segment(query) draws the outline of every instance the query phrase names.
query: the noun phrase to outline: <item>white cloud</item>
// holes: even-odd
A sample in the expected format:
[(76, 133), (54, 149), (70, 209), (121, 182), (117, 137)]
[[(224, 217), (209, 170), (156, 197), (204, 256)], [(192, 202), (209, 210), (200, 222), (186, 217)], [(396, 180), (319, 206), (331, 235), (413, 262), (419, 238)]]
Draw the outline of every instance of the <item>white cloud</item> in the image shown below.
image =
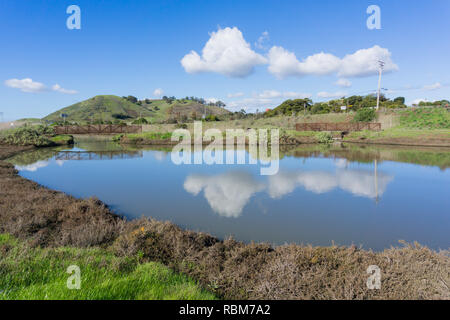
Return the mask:
[(255, 43), (255, 47), (262, 50), (267, 48), (266, 47), (264, 44), (266, 42), (270, 39), (268, 31), (264, 31)]
[(247, 111), (253, 111), (257, 109), (262, 110), (267, 108), (271, 108), (278, 105), (280, 103), (273, 100), (274, 99), (262, 98), (258, 98), (252, 97), (254, 98), (247, 98), (235, 101), (231, 101), (227, 103), (227, 109), (231, 110), (232, 111), (237, 111), (243, 109)]
[(254, 71), (254, 67), (260, 64), (267, 64), (266, 58), (252, 50), (250, 44), (246, 42), (240, 30), (235, 27), (231, 28), (227, 27), (216, 32), (212, 32), (210, 38), (202, 50), (201, 57), (197, 52), (193, 51), (183, 57), (181, 63), (186, 72), (190, 73), (213, 72), (219, 73), (231, 77), (245, 77), (249, 75)]
[(347, 79), (343, 78), (338, 79), (335, 83), (335, 85), (342, 87), (351, 87), (352, 83)]
[(153, 92), (153, 96), (157, 97), (161, 97), (164, 93), (163, 89), (159, 88), (155, 89)]
[(66, 89), (61, 87), (60, 85), (56, 84), (52, 86), (52, 90), (55, 91), (66, 94), (76, 94), (79, 93), (75, 90)]
[(219, 101), (219, 99), (212, 97), (208, 98), (205, 98), (205, 101), (208, 103), (215, 103)]
[(391, 60), (391, 53), (388, 49), (379, 47), (377, 44), (371, 48), (359, 50), (352, 54), (345, 56), (342, 60), (341, 66), (338, 75), (344, 77), (360, 77), (373, 75), (378, 73), (378, 60), (382, 60), (385, 64), (383, 69), (383, 73), (389, 73), (398, 70), (398, 66)]
[(438, 82), (435, 83), (430, 85), (427, 85), (423, 86), (423, 89), (426, 90), (434, 90), (442, 88), (442, 85)]
[(42, 83), (33, 81), (31, 78), (25, 78), (23, 79), (11, 79), (4, 81), (5, 85), (11, 88), (15, 88), (19, 89), (23, 92), (34, 93), (42, 92), (47, 90), (46, 86)]
[(302, 99), (307, 98), (311, 98), (312, 96), (312, 95), (308, 93), (292, 92), (284, 92), (283, 95), (283, 97), (290, 98)]
[(240, 97), (244, 96), (244, 93), (242, 92), (237, 92), (235, 93), (230, 93), (226, 96), (229, 98), (233, 98)]
[(429, 102), (429, 100), (425, 99), (418, 98), (420, 99), (416, 99), (412, 101), (411, 101), (410, 105), (417, 105), (421, 102)]
[(332, 92), (327, 92), (324, 91), (317, 93), (317, 97), (322, 98), (341, 98), (347, 95), (347, 92), (342, 91)]
[(258, 94), (256, 94), (257, 99), (258, 98), (265, 99), (269, 99), (278, 98), (282, 96), (282, 93), (278, 91), (274, 90), (266, 90)]
[(257, 109), (262, 110), (275, 107), (279, 105), (283, 99), (295, 99), (310, 98), (313, 96), (309, 93), (293, 92), (282, 92), (275, 90), (266, 90), (259, 93), (253, 93), (252, 97), (233, 101), (227, 101), (227, 109), (232, 110), (239, 110), (243, 109), (247, 111), (254, 111)]
[(347, 55), (341, 59), (331, 54), (323, 52), (309, 56), (300, 62), (294, 53), (283, 48), (275, 46), (271, 48), (268, 55), (269, 61), (268, 71), (280, 79), (291, 76), (316, 75), (324, 75), (336, 73), (339, 77), (359, 77), (368, 76), (378, 73), (378, 67), (377, 61), (382, 59), (385, 63), (384, 70), (385, 73), (398, 70), (398, 66), (391, 60), (391, 54), (389, 50), (376, 45), (371, 48), (359, 50), (352, 54)]
[(293, 92), (281, 92), (274, 90), (266, 90), (262, 92), (254, 95), (256, 98), (265, 99), (286, 98), (309, 98), (312, 96), (311, 95), (307, 93)]
[[(5, 81), (5, 85), (9, 87), (19, 89), (23, 92), (34, 93), (44, 92), (50, 89), (42, 83), (34, 81), (30, 78), (25, 78), (23, 79), (10, 79)], [(51, 90), (62, 93), (67, 94), (74, 94), (79, 93), (75, 90), (73, 90), (62, 88), (60, 85), (56, 84), (51, 87)]]

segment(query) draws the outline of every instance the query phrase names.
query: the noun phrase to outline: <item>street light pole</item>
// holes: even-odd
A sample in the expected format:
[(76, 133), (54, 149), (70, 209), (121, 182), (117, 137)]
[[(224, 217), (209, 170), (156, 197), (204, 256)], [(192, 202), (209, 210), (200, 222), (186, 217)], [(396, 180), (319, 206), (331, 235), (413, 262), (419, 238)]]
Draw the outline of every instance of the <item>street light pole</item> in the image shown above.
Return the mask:
[(379, 68), (379, 73), (378, 86), (377, 97), (377, 101), (376, 110), (380, 109), (379, 108), (380, 94), (381, 87), (381, 83), (382, 71), (385, 63), (383, 61), (379, 60), (378, 62)]

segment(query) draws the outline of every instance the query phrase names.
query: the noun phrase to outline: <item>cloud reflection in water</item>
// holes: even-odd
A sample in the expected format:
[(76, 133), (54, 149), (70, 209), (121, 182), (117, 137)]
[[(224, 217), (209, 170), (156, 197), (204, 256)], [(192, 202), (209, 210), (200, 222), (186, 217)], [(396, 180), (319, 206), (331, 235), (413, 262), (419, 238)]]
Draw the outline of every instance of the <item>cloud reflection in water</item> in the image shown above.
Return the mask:
[(358, 196), (374, 199), (382, 195), (385, 191), (389, 183), (393, 180), (393, 176), (378, 172), (376, 178), (374, 172), (367, 170), (358, 170), (344, 169), (339, 166), (335, 172), (319, 171), (281, 171), (277, 174), (268, 178), (265, 182), (257, 181), (250, 173), (230, 172), (214, 176), (202, 175), (191, 175), (186, 178), (184, 185), (184, 189), (195, 196), (204, 190), (204, 196), (213, 210), (220, 215), (226, 217), (239, 217), (251, 197), (256, 193), (265, 191), (272, 199), (279, 199), (292, 192), (298, 187), (302, 187), (308, 191), (319, 194), (325, 193), (337, 188)]

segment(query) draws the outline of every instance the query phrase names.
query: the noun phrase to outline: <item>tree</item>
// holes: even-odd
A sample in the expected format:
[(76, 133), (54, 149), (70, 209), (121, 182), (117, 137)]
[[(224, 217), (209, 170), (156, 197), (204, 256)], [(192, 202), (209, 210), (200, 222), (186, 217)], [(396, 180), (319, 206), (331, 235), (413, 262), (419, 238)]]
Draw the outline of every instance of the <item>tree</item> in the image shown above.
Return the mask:
[(405, 98), (403, 97), (398, 97), (393, 100), (395, 104), (399, 104), (404, 105), (405, 103)]

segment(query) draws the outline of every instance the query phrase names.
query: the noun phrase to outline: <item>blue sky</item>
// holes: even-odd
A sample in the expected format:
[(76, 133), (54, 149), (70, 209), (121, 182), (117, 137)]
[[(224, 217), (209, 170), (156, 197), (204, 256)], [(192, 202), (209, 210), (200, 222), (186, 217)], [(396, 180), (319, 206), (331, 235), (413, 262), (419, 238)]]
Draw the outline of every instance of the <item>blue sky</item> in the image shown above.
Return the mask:
[[(41, 117), (60, 108), (99, 94), (134, 95), (141, 99), (155, 97), (155, 89), (160, 88), (167, 95), (182, 97), (189, 95), (224, 100), (230, 109), (246, 108), (250, 111), (275, 106), (285, 99), (306, 96), (316, 101), (327, 100), (336, 96), (369, 93), (377, 88), (377, 75), (371, 68), (375, 65), (378, 55), (389, 61), (382, 85), (389, 97), (405, 96), (408, 103), (418, 99), (450, 99), (449, 34), (450, 0), (414, 1), (391, 0), (387, 1), (286, 1), (233, 1), (113, 1), (45, 1), (1, 0), (0, 5), (0, 98), (0, 110), (8, 120), (24, 117)], [(69, 30), (66, 25), (68, 5), (78, 5), (81, 10), (81, 30)], [(381, 29), (369, 30), (365, 23), (370, 15), (365, 12), (369, 5), (378, 5), (381, 10)], [(201, 55), (204, 48), (209, 53)]]

